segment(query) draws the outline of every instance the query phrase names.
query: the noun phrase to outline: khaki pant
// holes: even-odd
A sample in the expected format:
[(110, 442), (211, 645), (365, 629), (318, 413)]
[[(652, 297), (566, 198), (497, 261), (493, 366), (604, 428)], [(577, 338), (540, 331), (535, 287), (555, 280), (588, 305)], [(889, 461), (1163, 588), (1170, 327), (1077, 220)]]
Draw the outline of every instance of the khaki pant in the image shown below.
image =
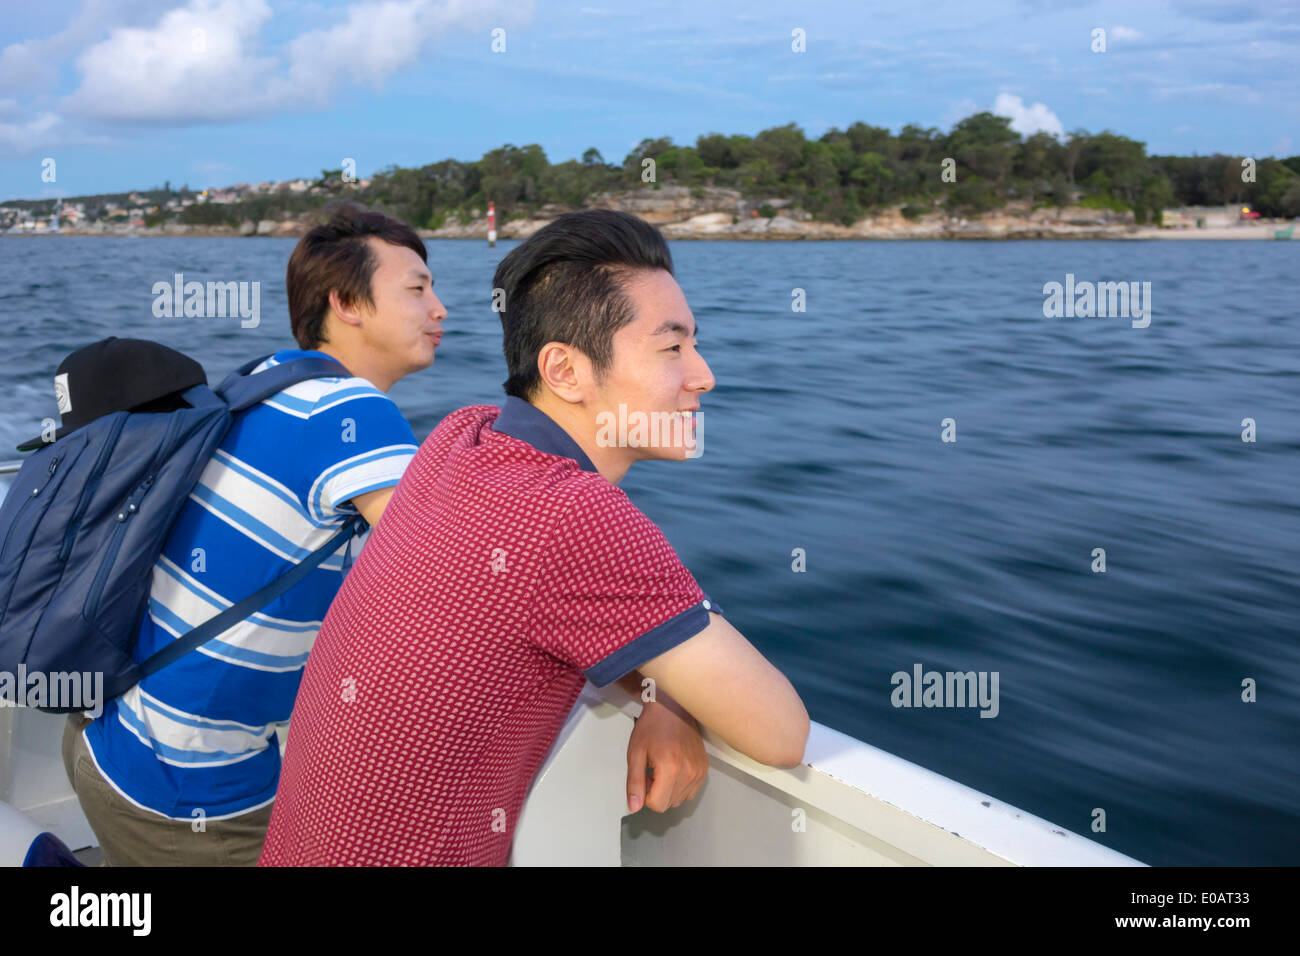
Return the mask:
[(93, 761), (81, 730), (91, 722), (80, 714), (71, 714), (65, 727), (62, 748), (65, 769), (84, 813), (101, 846), (105, 866), (254, 866), (259, 858), (271, 816), (272, 805), (227, 819), (205, 821), (203, 832), (194, 832), (193, 821), (169, 819), (138, 807), (126, 800), (102, 777)]

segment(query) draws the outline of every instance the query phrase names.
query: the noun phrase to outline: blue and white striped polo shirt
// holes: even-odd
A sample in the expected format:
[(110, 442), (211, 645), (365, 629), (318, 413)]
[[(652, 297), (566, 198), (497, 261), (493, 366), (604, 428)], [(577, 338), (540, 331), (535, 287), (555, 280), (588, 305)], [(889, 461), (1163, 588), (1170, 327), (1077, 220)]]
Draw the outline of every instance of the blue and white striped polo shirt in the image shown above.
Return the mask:
[[(351, 497), (397, 484), (418, 447), (409, 425), (389, 397), (362, 378), (320, 378), (292, 386), (238, 416), (185, 503), (154, 571), (149, 606), (133, 657), (138, 662), (280, 575), (330, 538), (354, 510)], [(363, 541), (353, 540), (351, 555), (342, 547), (295, 587), (262, 610), (111, 701), (84, 733), (92, 756), (102, 775), (132, 804), (168, 817), (217, 819), (263, 807), (274, 799), (281, 763), (275, 728), (289, 720), (306, 659), (350, 561)], [(296, 357), (324, 354), (288, 349), (277, 353), (256, 371)]]

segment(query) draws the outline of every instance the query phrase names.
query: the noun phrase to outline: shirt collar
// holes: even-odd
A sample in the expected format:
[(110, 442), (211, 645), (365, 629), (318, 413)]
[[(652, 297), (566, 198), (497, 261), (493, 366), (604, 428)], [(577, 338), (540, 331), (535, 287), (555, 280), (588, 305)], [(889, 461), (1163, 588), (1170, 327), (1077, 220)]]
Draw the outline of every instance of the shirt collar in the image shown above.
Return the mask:
[(572, 459), (585, 471), (597, 472), (596, 468), (587, 455), (578, 444), (564, 429), (545, 413), (528, 402), (515, 396), (508, 396), (500, 414), (491, 427), (495, 431), (522, 440), (545, 453)]
[(311, 349), (282, 349), (273, 354), (277, 362), (287, 361), (298, 358), (310, 357), (323, 358), (338, 362), (339, 360), (323, 351)]

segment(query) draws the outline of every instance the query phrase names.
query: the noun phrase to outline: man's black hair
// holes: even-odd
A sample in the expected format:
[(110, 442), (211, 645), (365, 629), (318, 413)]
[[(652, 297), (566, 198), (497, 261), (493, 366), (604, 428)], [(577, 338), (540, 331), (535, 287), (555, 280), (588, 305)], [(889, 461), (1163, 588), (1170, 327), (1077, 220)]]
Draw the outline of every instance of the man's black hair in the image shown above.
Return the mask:
[(590, 360), (598, 377), (613, 364), (613, 334), (635, 319), (635, 307), (625, 291), (626, 280), (637, 271), (663, 269), (671, 275), (674, 269), (666, 241), (654, 226), (631, 214), (610, 210), (588, 210), (559, 216), (511, 251), (498, 265), (493, 280), (494, 296), (502, 297), (503, 346), (509, 375), (503, 386), (506, 394), (529, 400), (541, 385), (537, 356), (548, 342), (560, 342), (576, 348)]
[(427, 262), (427, 249), (415, 230), (405, 223), (355, 203), (341, 202), (328, 205), (322, 210), (323, 220), (302, 237), (291, 255), (287, 269), (286, 282), (291, 329), (301, 349), (314, 349), (326, 341), (324, 328), (331, 289), (337, 290), (343, 306), (359, 304), (374, 307), (371, 281), (379, 261), (365, 240), (372, 237), (410, 249)]

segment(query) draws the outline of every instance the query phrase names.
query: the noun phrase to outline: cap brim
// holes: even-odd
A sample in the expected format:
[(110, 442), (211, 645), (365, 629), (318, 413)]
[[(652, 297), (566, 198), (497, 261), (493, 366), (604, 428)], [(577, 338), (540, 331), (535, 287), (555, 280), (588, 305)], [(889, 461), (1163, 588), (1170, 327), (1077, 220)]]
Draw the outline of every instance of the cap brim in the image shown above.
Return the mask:
[[(52, 443), (45, 440), (43, 436), (39, 436), (28, 440), (17, 446), (17, 450), (23, 452), (36, 450)], [(63, 429), (59, 429), (55, 434), (55, 441), (62, 436)]]

